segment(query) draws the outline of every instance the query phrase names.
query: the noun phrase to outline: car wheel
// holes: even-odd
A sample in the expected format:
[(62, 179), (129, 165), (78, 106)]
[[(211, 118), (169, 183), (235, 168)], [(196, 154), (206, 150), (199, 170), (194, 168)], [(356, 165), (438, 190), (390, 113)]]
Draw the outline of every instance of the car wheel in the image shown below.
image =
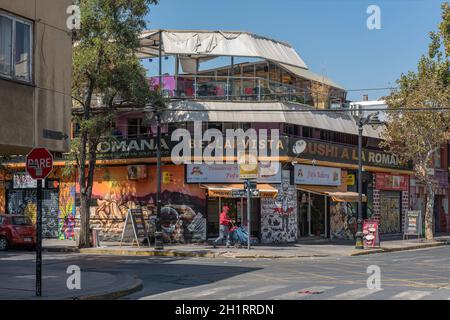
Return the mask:
[(0, 251), (4, 251), (8, 250), (8, 241), (6, 237), (0, 237)]

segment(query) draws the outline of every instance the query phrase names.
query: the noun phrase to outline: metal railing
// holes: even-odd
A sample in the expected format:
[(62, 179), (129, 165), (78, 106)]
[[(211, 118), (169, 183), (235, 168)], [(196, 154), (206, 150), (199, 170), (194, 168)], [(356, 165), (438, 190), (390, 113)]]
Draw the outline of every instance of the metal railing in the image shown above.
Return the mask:
[[(197, 100), (201, 99), (216, 100), (247, 100), (262, 101), (267, 100), (290, 101), (318, 107), (333, 107), (335, 108), (342, 107), (345, 101), (342, 97), (334, 97), (328, 94), (301, 87), (269, 80), (266, 78), (256, 77), (216, 76), (184, 74), (179, 76), (167, 75), (163, 75), (163, 86), (162, 90), (163, 94), (166, 98), (180, 99), (192, 99)], [(151, 85), (154, 89), (158, 89), (159, 85), (159, 80), (157, 76), (151, 78)]]

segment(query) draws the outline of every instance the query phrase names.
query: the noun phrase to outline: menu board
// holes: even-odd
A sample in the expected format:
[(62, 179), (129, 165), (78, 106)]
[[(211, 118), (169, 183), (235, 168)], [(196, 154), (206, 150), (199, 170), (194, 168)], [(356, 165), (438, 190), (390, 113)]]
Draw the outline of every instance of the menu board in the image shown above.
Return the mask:
[(416, 235), (420, 237), (421, 232), (422, 228), (422, 212), (420, 211), (407, 211), (404, 221), (404, 236), (409, 235)]
[(363, 239), (364, 247), (371, 247), (380, 246), (379, 231), (378, 226), (379, 228), (379, 224), (377, 220), (364, 220), (363, 225)]
[(132, 243), (136, 242), (138, 246), (146, 240), (148, 245), (150, 246), (150, 242), (145, 221), (143, 213), (141, 209), (129, 209), (128, 211), (121, 238), (121, 242), (132, 242)]

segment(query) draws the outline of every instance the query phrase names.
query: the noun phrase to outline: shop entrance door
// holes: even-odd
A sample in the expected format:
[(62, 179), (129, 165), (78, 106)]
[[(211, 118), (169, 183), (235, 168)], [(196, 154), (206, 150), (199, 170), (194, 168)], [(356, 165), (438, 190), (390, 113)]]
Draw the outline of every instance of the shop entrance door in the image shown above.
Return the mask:
[(443, 201), (443, 197), (439, 195), (436, 195), (434, 199), (434, 206), (433, 210), (434, 220), (434, 232), (437, 233), (441, 232), (441, 227), (440, 229), (441, 222), (440, 224), (441, 212), (441, 205)]
[(325, 233), (325, 195), (311, 194), (311, 235), (318, 236)]
[[(217, 237), (219, 233), (219, 216), (224, 205), (228, 206), (230, 208), (229, 213), (230, 218), (236, 221), (239, 219), (243, 226), (247, 225), (247, 198), (208, 198), (208, 238)], [(260, 238), (260, 202), (259, 198), (253, 198), (251, 205), (251, 237)]]
[(401, 200), (399, 192), (389, 191), (382, 191), (380, 195), (380, 221), (379, 232), (387, 234), (388, 233), (401, 233), (401, 205), (400, 207)]

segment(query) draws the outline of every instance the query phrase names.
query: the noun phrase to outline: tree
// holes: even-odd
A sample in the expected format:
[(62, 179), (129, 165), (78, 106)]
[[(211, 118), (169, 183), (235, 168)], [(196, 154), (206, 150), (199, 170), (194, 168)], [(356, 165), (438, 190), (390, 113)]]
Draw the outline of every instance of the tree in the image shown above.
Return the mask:
[[(81, 29), (74, 33), (75, 41), (73, 51), (73, 87), (72, 94), (74, 101), (74, 105), (78, 111), (75, 118), (79, 126), (79, 136), (72, 141), (71, 155), (74, 159), (78, 173), (77, 177), (80, 190), (80, 247), (90, 246), (89, 235), (90, 207), (94, 175), (96, 165), (98, 145), (104, 137), (110, 134), (110, 124), (114, 117), (114, 111), (118, 100), (122, 103), (127, 100), (137, 106), (144, 106), (149, 103), (155, 103), (155, 94), (150, 91), (148, 83), (145, 77), (145, 70), (136, 57), (135, 53), (139, 45), (139, 36), (146, 26), (144, 19), (148, 13), (150, 4), (158, 4), (157, 0), (79, 0), (75, 3), (80, 6), (81, 16)], [(100, 114), (97, 109), (103, 110)], [(95, 102), (100, 102), (100, 106)]]
[(409, 161), (413, 163), (416, 177), (427, 189), (427, 198), (425, 214), (425, 239), (433, 239), (433, 212), (436, 183), (431, 172), (433, 155), (444, 144), (450, 140), (450, 87), (450, 4), (445, 2), (442, 6), (442, 21), (437, 32), (430, 32), (431, 41), (428, 54), (422, 56), (419, 62), (417, 71), (402, 75), (397, 81), (398, 89), (392, 92), (387, 98), (388, 110), (393, 111), (388, 113), (388, 120), (382, 145), (405, 162)]

